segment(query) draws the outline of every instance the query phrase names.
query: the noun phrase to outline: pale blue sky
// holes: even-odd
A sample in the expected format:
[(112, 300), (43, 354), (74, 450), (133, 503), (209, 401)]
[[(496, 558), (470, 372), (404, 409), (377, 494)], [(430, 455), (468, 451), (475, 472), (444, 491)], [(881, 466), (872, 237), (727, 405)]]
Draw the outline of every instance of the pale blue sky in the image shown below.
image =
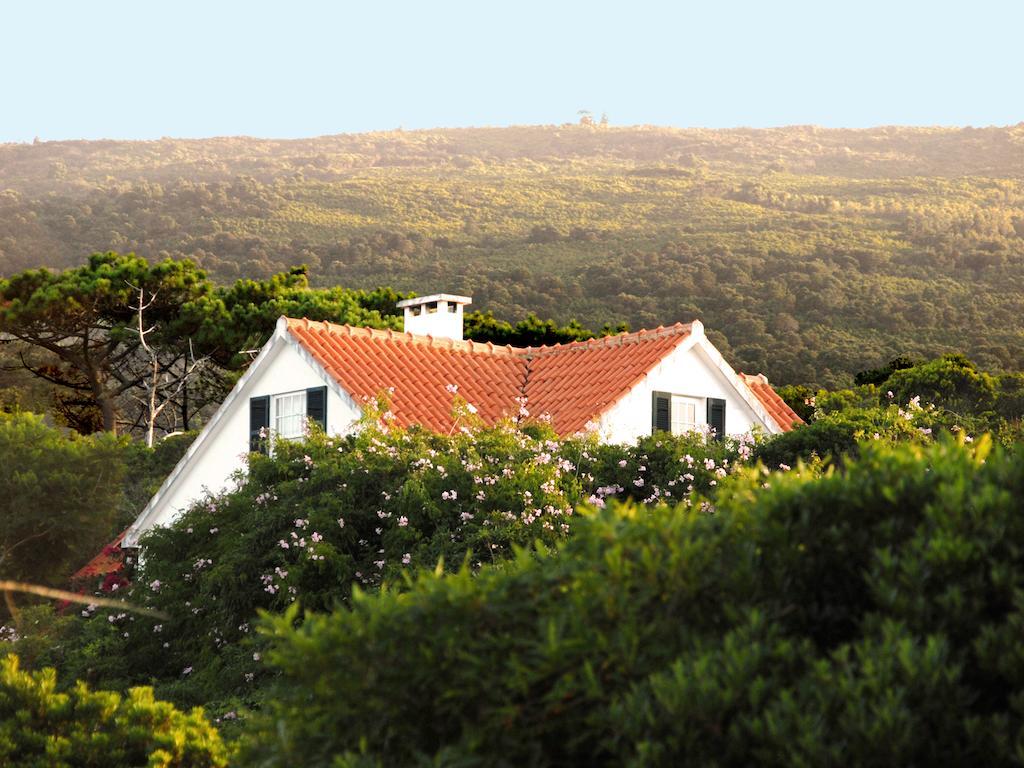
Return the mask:
[(607, 112), (612, 123), (719, 127), (800, 124), (858, 127), (883, 124), (1002, 125), (1024, 121), (1024, 3), (1020, 0), (807, 2), (792, 0), (689, 2), (428, 1), (408, 2), (229, 2), (207, 1), (0, 0), (0, 142), (32, 139), (197, 137), (241, 134), (272, 137), (297, 137), (378, 129), (552, 123), (575, 120), (577, 109)]

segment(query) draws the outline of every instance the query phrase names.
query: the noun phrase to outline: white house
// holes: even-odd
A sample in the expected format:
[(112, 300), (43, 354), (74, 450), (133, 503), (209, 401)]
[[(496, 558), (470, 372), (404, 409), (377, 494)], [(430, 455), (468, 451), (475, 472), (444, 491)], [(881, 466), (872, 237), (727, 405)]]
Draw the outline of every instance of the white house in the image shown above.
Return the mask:
[(470, 298), (440, 294), (400, 302), (405, 314), (405, 332), (383, 331), (280, 317), (276, 331), (123, 538), (122, 547), (137, 547), (141, 536), (153, 527), (167, 525), (203, 494), (223, 491), (237, 471), (245, 469), (248, 452), (264, 447), (263, 433), (286, 439), (301, 436), (308, 419), (319, 422), (329, 435), (342, 435), (357, 427), (365, 403), (387, 390), (390, 409), (398, 423), (448, 431), (452, 425), (453, 387), (488, 424), (526, 408), (532, 416), (549, 418), (555, 430), (564, 436), (594, 427), (606, 442), (629, 442), (658, 429), (677, 433), (709, 425), (719, 434), (739, 434), (757, 427), (771, 434), (790, 430), (800, 420), (761, 376), (737, 375), (706, 337), (700, 321), (580, 342), (535, 348), (515, 348), (462, 340), (463, 310)]

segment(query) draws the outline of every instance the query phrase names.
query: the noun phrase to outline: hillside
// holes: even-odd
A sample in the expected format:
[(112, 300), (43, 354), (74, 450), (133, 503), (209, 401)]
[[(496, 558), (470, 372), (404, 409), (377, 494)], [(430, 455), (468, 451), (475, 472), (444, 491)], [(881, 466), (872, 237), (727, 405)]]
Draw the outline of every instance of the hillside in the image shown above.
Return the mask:
[(95, 250), (135, 251), (148, 257), (193, 257), (219, 281), (264, 276), (306, 262), (316, 284), (472, 293), (476, 306), (513, 320), (531, 311), (563, 321), (575, 316), (590, 327), (623, 320), (638, 328), (701, 317), (728, 358), (742, 368), (764, 370), (774, 381), (835, 385), (898, 354), (926, 356), (959, 349), (989, 368), (1024, 368), (1024, 124), (1006, 128), (826, 130), (807, 126), (768, 130), (691, 130), (570, 126), (373, 133), (288, 141), (235, 138), (141, 142), (51, 142), (0, 146), (0, 275), (36, 266), (70, 267)]

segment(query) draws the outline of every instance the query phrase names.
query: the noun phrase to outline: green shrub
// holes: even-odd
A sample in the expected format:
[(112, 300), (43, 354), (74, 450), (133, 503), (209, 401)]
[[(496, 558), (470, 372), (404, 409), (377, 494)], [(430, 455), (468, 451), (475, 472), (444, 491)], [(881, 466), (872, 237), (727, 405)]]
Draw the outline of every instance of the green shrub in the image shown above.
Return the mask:
[(931, 445), (868, 443), (839, 470), (819, 476), (800, 470), (768, 476), (752, 469), (723, 484), (711, 513), (687, 506), (645, 508), (615, 505), (580, 518), (574, 535), (555, 549), (542, 546), (499, 567), (449, 574), (421, 571), (408, 590), (356, 595), (349, 609), (299, 618), (294, 610), (264, 623), (273, 645), (268, 657), (281, 676), (276, 697), (246, 749), (248, 759), (263, 765), (505, 765), (927, 765), (1017, 765), (1024, 736), (1024, 524), (1019, 499), (1024, 497), (1024, 455), (991, 450), (987, 438), (973, 447), (947, 439)]
[(74, 643), (76, 617), (68, 611), (62, 611), (51, 603), (43, 603), (19, 609), (16, 617), (9, 618), (6, 624), (0, 626), (0, 658), (10, 654), (17, 655), (23, 668), (34, 669), (49, 666), (59, 667), (67, 650), (67, 641)]
[(457, 569), (466, 561), (472, 570), (508, 558), (514, 545), (526, 546), (537, 540), (552, 544), (569, 535), (578, 505), (620, 498), (688, 500), (691, 493), (710, 490), (751, 452), (754, 439), (715, 441), (700, 435), (647, 437), (634, 446), (599, 446), (592, 436), (560, 440), (543, 423), (520, 428), (505, 424), (490, 428), (470, 425), (447, 436), (420, 430), (388, 429), (369, 423), (359, 433), (339, 440), (316, 433), (303, 442), (279, 442), (272, 457), (253, 455), (246, 480), (237, 490), (201, 501), (172, 526), (152, 532), (144, 541), (145, 556), (125, 599), (163, 610), (170, 618), (162, 621), (110, 609), (80, 610), (83, 620), (66, 641), (65, 667), (71, 676), (110, 688), (153, 683), (160, 695), (180, 703), (204, 703), (215, 713), (257, 703), (261, 650), (250, 641), (250, 627), (261, 609), (279, 613), (298, 599), (309, 609), (328, 610), (349, 600), (354, 585), (372, 591), (389, 582), (402, 589), (405, 572), (415, 567)]
[(0, 764), (11, 768), (45, 766), (52, 768), (125, 768), (148, 765), (154, 768), (217, 768), (228, 765), (228, 753), (217, 732), (208, 722), (199, 708), (184, 714), (169, 703), (155, 700), (151, 688), (134, 688), (125, 696), (112, 692), (91, 690), (80, 682), (66, 693), (58, 692), (55, 670), (47, 669), (33, 673), (20, 670), (17, 656), (9, 655), (0, 660)]
[(47, 585), (64, 586), (69, 576), (113, 537), (123, 493), (121, 484), (125, 474), (124, 441), (105, 434), (83, 437), (49, 427), (40, 416), (29, 413), (0, 414), (0, 577)]
[(996, 411), (1001, 418), (1008, 421), (1019, 421), (1024, 419), (1024, 373), (1016, 373), (1014, 374), (1005, 374), (999, 378), (999, 388), (996, 401)]
[(923, 413), (919, 408), (916, 412), (906, 411), (895, 406), (864, 408), (851, 407), (827, 411), (819, 411), (811, 422), (759, 444), (753, 456), (772, 469), (793, 466), (800, 460), (807, 461), (818, 458), (840, 461), (846, 456), (855, 454), (860, 443), (867, 440), (879, 441), (891, 444), (902, 442), (920, 442), (930, 438), (932, 427), (918, 426)]
[(992, 411), (996, 402), (998, 378), (982, 371), (962, 354), (950, 354), (934, 360), (901, 370), (896, 370), (880, 387), (882, 401), (891, 393), (896, 402), (905, 403), (915, 397), (958, 415), (962, 418), (986, 414)]

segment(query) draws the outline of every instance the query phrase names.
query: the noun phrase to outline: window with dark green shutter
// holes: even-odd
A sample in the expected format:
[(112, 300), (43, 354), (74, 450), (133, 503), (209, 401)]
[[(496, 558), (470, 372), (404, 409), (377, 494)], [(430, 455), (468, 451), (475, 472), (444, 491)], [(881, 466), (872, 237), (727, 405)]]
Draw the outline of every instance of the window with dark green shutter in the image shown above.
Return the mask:
[(268, 442), (267, 437), (270, 421), (270, 400), (269, 396), (250, 398), (250, 451), (255, 452), (267, 453)]
[(327, 423), (327, 386), (318, 387), (307, 389), (306, 394), (306, 418), (318, 424), (326, 433)]
[(670, 431), (671, 427), (671, 395), (661, 392), (654, 392), (652, 395), (652, 432), (663, 431)]
[(726, 403), (725, 399), (707, 398), (707, 423), (714, 431), (715, 438), (721, 440), (725, 438), (726, 420)]

